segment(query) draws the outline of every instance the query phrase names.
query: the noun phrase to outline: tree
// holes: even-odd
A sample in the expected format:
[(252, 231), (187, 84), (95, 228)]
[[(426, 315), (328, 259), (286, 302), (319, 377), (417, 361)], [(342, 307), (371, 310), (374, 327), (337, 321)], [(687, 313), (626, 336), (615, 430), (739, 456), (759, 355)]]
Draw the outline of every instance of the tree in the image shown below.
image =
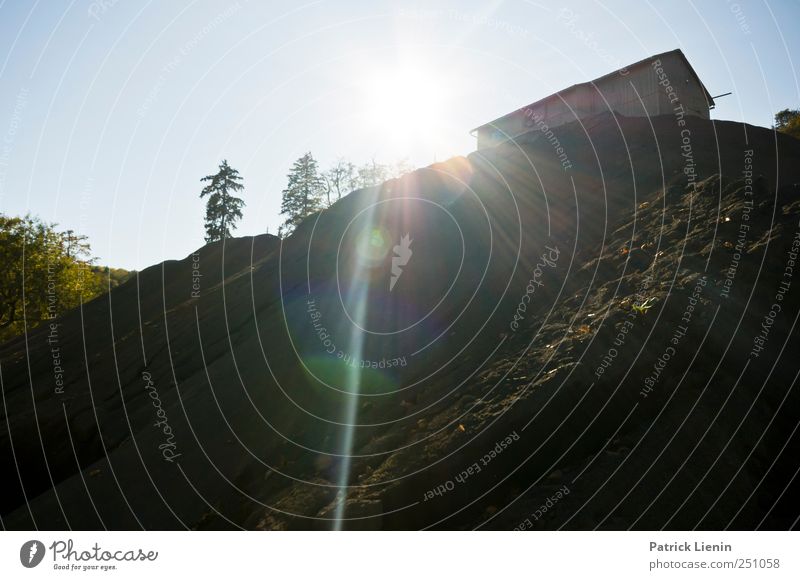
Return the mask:
[(331, 206), (331, 194), (335, 193), (337, 202), (342, 197), (342, 193), (346, 193), (355, 189), (358, 187), (358, 183), (354, 164), (342, 158), (336, 161), (335, 165), (323, 173), (325, 191), (327, 198), (327, 205)]
[(406, 157), (396, 162), (391, 169), (392, 177), (398, 178), (406, 174), (414, 171), (414, 167)]
[(0, 215), (0, 261), (4, 266), (0, 271), (0, 340), (8, 339), (47, 320), (52, 320), (66, 311), (103, 293), (107, 287), (102, 276), (95, 271), (94, 260), (89, 257), (90, 249), (85, 236), (75, 236), (73, 231), (58, 232), (53, 224), (49, 224), (30, 216), (22, 218)]
[(370, 161), (357, 169), (357, 177), (358, 185), (364, 188), (378, 185), (389, 179), (391, 175), (389, 166), (376, 162), (374, 158)]
[(775, 114), (775, 128), (776, 130), (800, 139), (800, 110), (785, 109)]
[(237, 170), (228, 165), (227, 160), (223, 160), (219, 167), (219, 171), (214, 175), (209, 175), (201, 179), (201, 182), (210, 182), (200, 193), (201, 198), (209, 196), (206, 207), (205, 226), (206, 234), (205, 238), (206, 242), (212, 242), (231, 237), (231, 230), (236, 228), (236, 222), (242, 218), (242, 208), (246, 204), (243, 200), (232, 195), (236, 192), (241, 191), (244, 187), (240, 182), (242, 178)]
[(90, 252), (90, 248), (87, 241), (88, 237), (84, 235), (76, 235), (73, 229), (69, 229), (60, 234), (66, 249), (67, 257), (88, 256)]
[(390, 179), (399, 177), (414, 170), (413, 167), (407, 159), (403, 159), (392, 165), (379, 163), (372, 159), (371, 161), (359, 167), (357, 171), (356, 184), (360, 187), (370, 187), (378, 185)]
[(317, 162), (309, 151), (294, 163), (287, 177), (288, 183), (286, 188), (282, 192), (281, 215), (287, 216), (283, 225), (284, 231), (291, 231), (308, 216), (322, 209), (322, 197), (325, 191), (324, 179), (319, 174)]

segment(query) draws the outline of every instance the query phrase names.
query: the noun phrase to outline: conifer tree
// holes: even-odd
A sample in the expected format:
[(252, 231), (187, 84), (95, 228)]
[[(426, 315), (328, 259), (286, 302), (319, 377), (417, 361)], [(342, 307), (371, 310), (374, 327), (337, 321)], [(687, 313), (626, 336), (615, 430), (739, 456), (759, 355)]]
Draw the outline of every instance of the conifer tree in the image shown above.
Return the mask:
[(204, 177), (200, 181), (210, 183), (204, 187), (200, 194), (201, 198), (208, 196), (205, 220), (206, 242), (212, 242), (231, 237), (231, 230), (236, 228), (236, 224), (242, 217), (242, 207), (246, 204), (243, 200), (233, 195), (244, 188), (241, 182), (242, 178), (237, 170), (229, 166), (225, 159), (219, 166), (218, 173)]
[(322, 209), (322, 198), (325, 192), (324, 181), (319, 173), (317, 162), (309, 151), (294, 163), (287, 177), (288, 183), (286, 188), (282, 192), (281, 214), (285, 216), (284, 231), (291, 231), (306, 217)]

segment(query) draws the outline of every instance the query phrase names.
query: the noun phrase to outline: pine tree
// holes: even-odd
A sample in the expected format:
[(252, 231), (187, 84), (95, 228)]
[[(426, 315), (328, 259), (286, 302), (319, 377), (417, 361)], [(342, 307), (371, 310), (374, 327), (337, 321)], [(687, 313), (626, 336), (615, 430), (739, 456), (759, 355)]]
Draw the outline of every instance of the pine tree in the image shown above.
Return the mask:
[(242, 218), (242, 207), (246, 204), (243, 200), (232, 195), (236, 192), (241, 191), (244, 187), (240, 182), (242, 178), (237, 170), (229, 166), (225, 159), (219, 166), (219, 170), (217, 174), (204, 177), (201, 181), (210, 181), (208, 185), (204, 187), (200, 194), (201, 198), (209, 196), (206, 207), (205, 225), (206, 235), (205, 242), (212, 242), (231, 237), (231, 230), (236, 228), (236, 222)]
[(282, 192), (281, 214), (286, 216), (284, 224), (284, 230), (292, 230), (304, 219), (322, 208), (322, 197), (325, 191), (323, 178), (319, 175), (317, 162), (309, 151), (301, 157), (294, 163), (290, 172), (287, 177), (288, 181), (287, 187)]

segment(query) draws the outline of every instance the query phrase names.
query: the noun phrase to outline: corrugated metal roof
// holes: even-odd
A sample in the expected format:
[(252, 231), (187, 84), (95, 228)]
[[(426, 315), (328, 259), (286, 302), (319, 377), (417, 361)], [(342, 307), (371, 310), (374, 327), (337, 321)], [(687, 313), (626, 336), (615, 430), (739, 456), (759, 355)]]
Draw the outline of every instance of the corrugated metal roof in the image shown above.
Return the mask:
[(698, 83), (704, 92), (708, 101), (709, 108), (713, 108), (714, 104), (713, 98), (704, 85), (684, 54), (681, 49), (674, 49), (674, 50), (656, 54), (636, 62), (621, 69), (614, 70), (606, 74), (591, 81), (575, 84), (534, 102), (530, 103), (494, 120), (479, 126), (471, 130), (469, 134), (473, 134), (480, 128), (493, 125), (500, 121), (546, 101), (553, 99), (564, 93), (574, 90), (580, 87), (595, 85), (607, 78), (617, 74), (621, 70), (626, 70), (630, 71), (650, 64), (654, 60), (662, 58), (668, 55), (677, 55), (682, 59), (688, 70)]

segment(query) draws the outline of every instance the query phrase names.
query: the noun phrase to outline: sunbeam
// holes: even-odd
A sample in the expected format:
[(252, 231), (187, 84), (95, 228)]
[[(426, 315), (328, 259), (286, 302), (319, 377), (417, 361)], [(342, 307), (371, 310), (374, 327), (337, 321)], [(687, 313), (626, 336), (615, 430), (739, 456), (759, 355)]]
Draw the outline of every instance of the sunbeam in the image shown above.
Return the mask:
[[(351, 313), (352, 321), (347, 342), (350, 354), (357, 360), (363, 359), (365, 334), (362, 329), (367, 325), (367, 308), (370, 291), (369, 285), (371, 278), (367, 274), (367, 270), (376, 264), (385, 253), (381, 249), (386, 245), (385, 237), (380, 230), (374, 227), (374, 215), (376, 205), (372, 205), (365, 213), (365, 219), (367, 226), (363, 235), (357, 237), (355, 243), (355, 257), (350, 275), (350, 282), (344, 302)], [(362, 386), (362, 369), (354, 365), (347, 365), (342, 388), (347, 393), (343, 411), (341, 445), (339, 452), (342, 458), (338, 475), (338, 488), (333, 530), (341, 530), (343, 526), (350, 475), (359, 397)]]

